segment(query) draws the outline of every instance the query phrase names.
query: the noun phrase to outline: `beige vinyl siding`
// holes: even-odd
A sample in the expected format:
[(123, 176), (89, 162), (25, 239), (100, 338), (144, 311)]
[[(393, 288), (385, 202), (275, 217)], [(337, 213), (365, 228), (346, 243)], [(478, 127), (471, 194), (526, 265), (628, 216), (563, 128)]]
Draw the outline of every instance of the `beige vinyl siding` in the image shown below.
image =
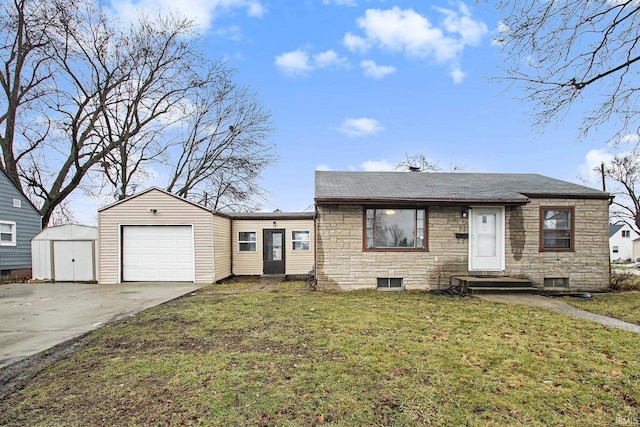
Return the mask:
[[(196, 283), (213, 283), (214, 277), (213, 214), (207, 210), (157, 189), (152, 189), (129, 199), (101, 210), (98, 217), (99, 233), (99, 277), (98, 282), (102, 284), (120, 283), (120, 229), (122, 225), (191, 225), (193, 230), (194, 246), (194, 274)], [(150, 209), (156, 209), (157, 213), (152, 213)]]
[[(232, 229), (232, 245), (233, 275), (263, 275), (263, 229), (274, 229), (273, 220), (234, 219)], [(295, 220), (276, 220), (276, 229), (285, 229), (285, 275), (298, 275), (307, 274), (314, 266), (314, 223), (313, 219)], [(238, 243), (238, 232), (255, 231), (257, 237), (256, 252), (239, 252)], [(301, 231), (309, 231), (310, 237), (310, 251), (292, 251), (292, 230)]]
[(231, 219), (223, 216), (215, 215), (213, 217), (213, 227), (214, 260), (214, 281), (219, 281), (232, 275), (231, 264), (232, 255), (231, 252)]

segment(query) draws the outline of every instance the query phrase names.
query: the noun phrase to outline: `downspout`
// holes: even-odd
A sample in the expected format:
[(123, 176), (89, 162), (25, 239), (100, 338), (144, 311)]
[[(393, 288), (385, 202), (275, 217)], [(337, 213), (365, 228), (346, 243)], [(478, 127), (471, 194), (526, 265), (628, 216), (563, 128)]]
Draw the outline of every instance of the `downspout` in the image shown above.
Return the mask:
[(317, 228), (318, 209), (317, 204), (314, 203), (314, 216), (313, 220), (314, 228), (314, 256), (313, 269), (314, 273), (313, 282), (313, 289), (317, 289), (318, 281), (317, 283), (318, 271), (317, 265), (318, 243), (318, 226)]

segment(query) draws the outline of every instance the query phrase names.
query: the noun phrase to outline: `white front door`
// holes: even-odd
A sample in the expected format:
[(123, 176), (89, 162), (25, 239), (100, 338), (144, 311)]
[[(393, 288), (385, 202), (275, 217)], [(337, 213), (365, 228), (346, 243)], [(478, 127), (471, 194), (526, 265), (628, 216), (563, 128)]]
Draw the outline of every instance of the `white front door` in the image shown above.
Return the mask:
[(504, 232), (504, 207), (488, 207), (486, 208), (474, 208), (470, 209), (469, 232), (470, 237), (469, 246), (469, 271), (501, 271), (505, 269)]

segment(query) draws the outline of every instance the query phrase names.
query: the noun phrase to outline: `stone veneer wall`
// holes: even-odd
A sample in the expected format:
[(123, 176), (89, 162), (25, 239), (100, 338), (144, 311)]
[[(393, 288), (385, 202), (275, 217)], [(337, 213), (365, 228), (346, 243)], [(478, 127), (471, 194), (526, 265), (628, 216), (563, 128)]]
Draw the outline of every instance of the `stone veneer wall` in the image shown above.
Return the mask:
[[(428, 252), (373, 252), (363, 251), (363, 206), (324, 205), (318, 207), (317, 230), (317, 279), (319, 289), (375, 289), (377, 277), (402, 278), (405, 289), (428, 289), (448, 286), (452, 275), (468, 275), (468, 239), (457, 239), (455, 233), (468, 233), (468, 219), (461, 216), (461, 207), (445, 206), (432, 206), (428, 208)], [(534, 199), (529, 205), (505, 208), (505, 258), (506, 270), (500, 274), (528, 278), (541, 289), (545, 278), (569, 278), (571, 290), (603, 290), (607, 288), (609, 267), (608, 254), (608, 200), (595, 200)], [(575, 252), (539, 252), (539, 210), (540, 206), (575, 206)]]

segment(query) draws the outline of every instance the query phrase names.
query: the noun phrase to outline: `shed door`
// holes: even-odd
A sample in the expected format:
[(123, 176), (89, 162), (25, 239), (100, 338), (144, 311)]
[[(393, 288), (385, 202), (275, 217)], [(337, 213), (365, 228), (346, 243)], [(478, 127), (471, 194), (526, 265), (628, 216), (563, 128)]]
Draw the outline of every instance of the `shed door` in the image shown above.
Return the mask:
[(504, 261), (505, 257), (504, 248), (504, 208), (500, 207), (496, 208), (475, 208), (471, 209), (469, 228), (470, 235), (469, 250), (469, 270), (474, 271), (500, 271), (504, 270)]
[(263, 274), (285, 274), (285, 243), (284, 239), (285, 233), (285, 229), (263, 229)]
[(177, 281), (194, 282), (194, 251), (192, 227), (190, 225), (184, 226), (122, 226), (122, 281)]
[(60, 282), (69, 281), (95, 281), (94, 270), (94, 262), (93, 241), (53, 241), (53, 280)]

